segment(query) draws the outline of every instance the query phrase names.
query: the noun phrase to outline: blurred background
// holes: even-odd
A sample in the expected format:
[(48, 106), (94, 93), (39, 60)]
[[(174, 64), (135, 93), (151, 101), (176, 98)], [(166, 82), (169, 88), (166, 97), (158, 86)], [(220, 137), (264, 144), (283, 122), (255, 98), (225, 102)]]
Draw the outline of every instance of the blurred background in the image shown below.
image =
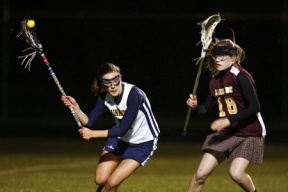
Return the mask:
[[(106, 62), (111, 62), (121, 67), (124, 81), (134, 84), (144, 90), (149, 98), (164, 138), (173, 139), (180, 138), (187, 112), (186, 100), (192, 91), (197, 71), (194, 59), (199, 57), (201, 52), (200, 35), (201, 28), (197, 23), (204, 20), (212, 14), (220, 13), (223, 20), (217, 25), (213, 37), (222, 38), (232, 38), (231, 28), (235, 33), (237, 42), (246, 52), (246, 59), (242, 64), (252, 75), (256, 81), (258, 94), (262, 110), (262, 114), (268, 130), (268, 139), (278, 139), (288, 131), (285, 121), (288, 117), (287, 91), (288, 81), (287, 50), (288, 26), (287, 15), (288, 5), (287, 0), (264, 0), (260, 1), (236, 0), (161, 0), (142, 0), (134, 1), (130, 0), (114, 1), (71, 1), (2, 0), (1, 39), (1, 106), (0, 137), (72, 137), (77, 136), (77, 126), (69, 110), (62, 105), (60, 98), (60, 94), (52, 78), (39, 55), (33, 59), (30, 70), (21, 64), (22, 60), (17, 57), (23, 55), (22, 51), (28, 47), (23, 38), (16, 38), (21, 20), (25, 18), (30, 18), (36, 20), (36, 29), (37, 35), (43, 46), (45, 54), (67, 95), (75, 97), (84, 112), (88, 113), (93, 106), (95, 99), (90, 89), (91, 84), (99, 67)], [(200, 134), (209, 132), (209, 124), (217, 114), (213, 113), (207, 117), (201, 117), (192, 111), (187, 139), (197, 139)], [(208, 92), (209, 72), (204, 72), (201, 77), (197, 94), (200, 103), (204, 100)], [(94, 128), (109, 128), (113, 122), (109, 114), (104, 114), (102, 119), (96, 124)]]

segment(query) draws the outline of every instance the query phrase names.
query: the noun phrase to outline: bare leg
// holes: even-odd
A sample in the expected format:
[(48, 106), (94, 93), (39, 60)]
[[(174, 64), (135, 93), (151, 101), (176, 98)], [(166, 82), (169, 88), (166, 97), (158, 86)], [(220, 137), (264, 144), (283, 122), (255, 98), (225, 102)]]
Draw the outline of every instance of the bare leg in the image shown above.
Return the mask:
[(95, 182), (99, 187), (97, 190), (97, 192), (99, 191), (100, 192), (101, 190), (104, 186), (107, 183), (108, 179), (116, 168), (120, 162), (121, 160), (120, 158), (104, 150), (99, 161), (98, 165), (96, 169), (95, 178)]
[(255, 187), (251, 178), (245, 171), (246, 171), (246, 169), (250, 163), (247, 159), (242, 158), (238, 157), (240, 158), (236, 158), (232, 161), (229, 172), (230, 173), (230, 177), (243, 189), (247, 192), (253, 192), (255, 191)]
[(114, 171), (110, 177), (109, 177), (107, 182), (102, 190), (102, 192), (116, 192), (121, 183), (131, 175), (140, 165), (137, 161), (130, 159), (125, 159), (121, 161), (121, 162), (118, 166)]
[(214, 169), (218, 166), (219, 162), (222, 162), (223, 158), (216, 160), (218, 159), (209, 153), (204, 153), (203, 157), (197, 170), (190, 182), (188, 192), (199, 192), (202, 190), (204, 183), (208, 176), (212, 173)]

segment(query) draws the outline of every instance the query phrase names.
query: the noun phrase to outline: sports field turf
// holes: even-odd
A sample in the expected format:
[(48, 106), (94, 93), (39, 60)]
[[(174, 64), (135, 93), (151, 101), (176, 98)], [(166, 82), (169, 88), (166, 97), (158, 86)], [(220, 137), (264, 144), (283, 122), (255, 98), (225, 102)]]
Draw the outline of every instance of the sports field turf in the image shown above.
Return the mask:
[[(0, 138), (0, 192), (68, 192), (82, 192), (95, 191), (96, 187), (94, 183), (94, 171), (105, 140), (92, 140), (88, 142), (78, 139), (56, 139), (46, 138), (42, 139), (4, 138)], [(201, 142), (185, 141), (160, 141), (157, 150), (154, 155), (148, 162), (146, 166), (137, 170), (135, 174), (122, 184), (119, 191), (126, 192), (186, 192), (190, 178), (197, 167), (202, 154), (200, 151)], [(254, 181), (259, 192), (284, 192), (288, 190), (288, 161), (287, 146), (284, 144), (270, 144), (266, 144), (264, 162), (261, 166), (251, 165), (248, 170)], [(207, 179), (203, 192), (237, 192), (243, 191), (228, 177), (228, 164), (224, 163)]]

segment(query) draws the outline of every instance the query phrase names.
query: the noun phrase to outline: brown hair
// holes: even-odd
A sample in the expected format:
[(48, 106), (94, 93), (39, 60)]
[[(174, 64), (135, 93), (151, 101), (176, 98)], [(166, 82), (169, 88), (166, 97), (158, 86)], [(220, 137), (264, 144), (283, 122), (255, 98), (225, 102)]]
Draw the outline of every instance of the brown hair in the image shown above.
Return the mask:
[(207, 68), (210, 72), (212, 74), (216, 73), (217, 70), (216, 67), (214, 60), (212, 58), (212, 54), (211, 52), (215, 46), (223, 46), (236, 48), (236, 54), (232, 55), (235, 56), (235, 61), (234, 63), (239, 66), (241, 66), (241, 62), (245, 59), (245, 53), (243, 49), (237, 44), (236, 45), (235, 36), (233, 31), (232, 29), (233, 35), (233, 40), (229, 39), (222, 39), (214, 38), (215, 42), (212, 42), (209, 48), (205, 59), (206, 61), (206, 70)]
[(108, 73), (116, 72), (121, 73), (121, 69), (117, 66), (111, 63), (106, 63), (100, 67), (97, 73), (97, 75), (91, 86), (92, 91), (93, 91), (95, 96), (98, 96), (102, 91), (103, 93), (104, 89), (102, 85), (101, 80), (102, 76)]

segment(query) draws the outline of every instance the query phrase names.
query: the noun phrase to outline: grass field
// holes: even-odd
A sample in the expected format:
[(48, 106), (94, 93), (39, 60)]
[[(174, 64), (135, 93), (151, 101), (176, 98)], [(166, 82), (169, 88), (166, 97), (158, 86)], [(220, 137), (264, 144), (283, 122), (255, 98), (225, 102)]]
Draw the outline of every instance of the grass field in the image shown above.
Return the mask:
[[(95, 191), (96, 187), (94, 183), (94, 171), (97, 164), (99, 155), (102, 150), (104, 140), (92, 140), (88, 142), (77, 139), (51, 139), (47, 138), (41, 139), (1, 138), (0, 143), (0, 192), (68, 192), (82, 192)], [(146, 166), (140, 169), (126, 181), (121, 186), (119, 191), (126, 192), (185, 192), (190, 179), (197, 167), (202, 155), (200, 151), (201, 144), (190, 141), (178, 141), (174, 142), (160, 141), (157, 150), (154, 155), (148, 162)], [(271, 144), (267, 143), (265, 150), (264, 162), (261, 166), (251, 165), (248, 170), (259, 192), (284, 192), (288, 190), (288, 161), (287, 146), (282, 144)], [(220, 192), (237, 192), (243, 191), (228, 177), (228, 164), (224, 163), (207, 179), (203, 192), (215, 191)]]

